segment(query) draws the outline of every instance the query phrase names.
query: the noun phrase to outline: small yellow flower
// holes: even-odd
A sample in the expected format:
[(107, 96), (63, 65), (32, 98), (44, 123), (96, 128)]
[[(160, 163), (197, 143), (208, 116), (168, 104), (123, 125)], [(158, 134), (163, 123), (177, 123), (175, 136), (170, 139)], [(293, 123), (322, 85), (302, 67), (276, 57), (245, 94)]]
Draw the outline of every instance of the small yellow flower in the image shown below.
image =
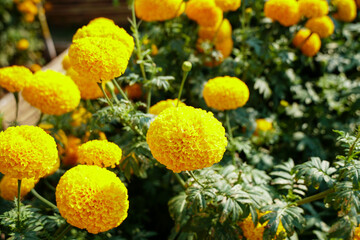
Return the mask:
[(328, 14), (329, 10), (328, 2), (325, 0), (299, 0), (299, 4), (300, 14), (305, 17), (310, 18), (320, 17), (324, 16)]
[[(18, 197), (18, 179), (16, 178), (12, 178), (6, 175), (1, 179), (0, 184), (0, 196), (4, 199), (9, 201), (13, 201), (14, 199)], [(35, 186), (35, 184), (40, 180), (35, 180), (34, 178), (26, 179), (28, 178), (23, 178), (21, 182), (21, 190), (20, 194), (21, 198), (22, 198), (28, 194)]]
[(305, 56), (312, 57), (316, 55), (320, 49), (321, 47), (321, 41), (319, 36), (317, 33), (313, 33), (308, 29), (301, 29), (295, 36), (293, 40), (293, 44), (295, 47), (300, 48), (302, 52)]
[(220, 21), (221, 26), (218, 25), (214, 27), (206, 27), (200, 26), (198, 34), (199, 38), (205, 40), (211, 40), (209, 41), (215, 40), (215, 42), (221, 42), (227, 39), (231, 38), (232, 34), (232, 27), (228, 19), (224, 19), (221, 23)]
[(318, 34), (321, 38), (325, 38), (328, 37), (333, 34), (335, 27), (333, 22), (330, 17), (326, 16), (324, 16), (320, 17), (312, 18), (307, 21), (305, 26), (313, 32)]
[(156, 56), (157, 55), (159, 50), (158, 49), (156, 45), (154, 44), (152, 44), (151, 47), (151, 54), (152, 56)]
[(33, 75), (29, 69), (23, 66), (12, 66), (8, 67), (0, 68), (0, 86), (6, 89), (10, 92), (19, 92), (23, 90), (29, 83), (33, 79)]
[(172, 19), (177, 17), (181, 15), (184, 11), (185, 7), (185, 3), (181, 0), (151, 0), (153, 1), (145, 0), (135, 0), (135, 8), (136, 16), (141, 19), (148, 22), (155, 21), (163, 21)]
[(199, 25), (206, 27), (213, 27), (219, 25), (223, 18), (223, 13), (221, 9), (222, 8), (217, 7), (215, 3), (215, 0), (191, 0), (187, 2), (186, 9), (186, 13), (189, 19), (196, 21)]
[(280, 105), (284, 107), (288, 107), (289, 105), (289, 103), (285, 100), (281, 100), (280, 103)]
[(296, 24), (299, 22), (300, 18), (299, 3), (295, 0), (270, 0), (265, 3), (264, 13), (265, 11), (265, 16), (279, 22), (282, 25), (288, 27)]
[(16, 48), (21, 51), (23, 51), (29, 48), (29, 44), (30, 45), (28, 40), (26, 39), (22, 39), (18, 41), (16, 45)]
[(83, 107), (79, 107), (71, 114), (72, 120), (71, 125), (74, 127), (78, 127), (82, 125), (83, 124), (87, 124), (88, 120), (92, 117), (92, 115), (87, 109)]
[(101, 24), (99, 25), (108, 24), (114, 24), (116, 23), (112, 20), (108, 18), (102, 17), (97, 17), (99, 18), (94, 18), (94, 19), (90, 21), (88, 25), (93, 24)]
[(62, 217), (64, 217), (69, 224), (81, 229), (85, 229), (90, 233), (95, 234), (107, 231), (120, 225), (127, 216), (129, 205), (127, 190), (125, 186), (115, 174), (107, 169), (96, 166), (79, 165), (70, 169), (61, 177), (56, 189), (56, 200), (57, 206)]
[(356, 4), (354, 0), (334, 0), (332, 1), (335, 6), (336, 6), (337, 10), (338, 11), (334, 14), (334, 18), (344, 22), (352, 22), (356, 18), (357, 12)]
[(32, 23), (34, 21), (35, 17), (35, 15), (28, 13), (27, 12), (24, 16), (24, 20), (28, 23)]
[(240, 9), (241, 4), (241, 0), (215, 0), (217, 6), (221, 8), (223, 12), (232, 11), (236, 11), (239, 7)]
[(30, 70), (35, 73), (35, 72), (40, 71), (42, 67), (38, 64), (33, 64), (30, 66)]
[(177, 99), (166, 99), (168, 100), (164, 100), (157, 103), (151, 107), (150, 106), (149, 113), (154, 115), (158, 115), (163, 111), (169, 108), (172, 108), (177, 106), (178, 103), (178, 107), (186, 106), (187, 105)]
[(272, 122), (269, 121), (265, 119), (256, 119), (256, 128), (255, 132), (257, 132), (261, 131), (266, 132), (272, 130), (273, 128)]

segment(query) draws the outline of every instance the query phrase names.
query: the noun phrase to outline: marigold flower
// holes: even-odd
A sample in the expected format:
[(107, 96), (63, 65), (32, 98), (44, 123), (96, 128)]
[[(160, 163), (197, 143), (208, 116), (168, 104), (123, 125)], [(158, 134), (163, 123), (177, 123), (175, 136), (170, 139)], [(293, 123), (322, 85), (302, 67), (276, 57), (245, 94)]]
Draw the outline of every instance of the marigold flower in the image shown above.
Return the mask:
[(305, 56), (312, 57), (317, 54), (321, 47), (321, 41), (319, 36), (317, 33), (313, 33), (308, 29), (301, 29), (295, 36), (293, 40), (293, 44), (295, 47), (300, 48), (302, 52)]
[(71, 125), (74, 127), (78, 127), (82, 125), (82, 124), (86, 124), (88, 121), (92, 116), (92, 115), (87, 109), (83, 107), (79, 107), (71, 114), (72, 120)]
[(272, 122), (269, 121), (265, 119), (256, 119), (256, 128), (255, 132), (263, 131), (264, 132), (272, 130), (273, 128)]
[(143, 93), (142, 90), (141, 85), (137, 83), (134, 83), (136, 84), (126, 86), (125, 89), (125, 91), (129, 99), (133, 99), (132, 100), (141, 98)]
[(356, 4), (354, 0), (332, 0), (333, 4), (337, 7), (337, 11), (334, 15), (334, 18), (344, 22), (351, 22), (355, 19), (357, 15), (357, 11)]
[[(0, 184), (0, 196), (4, 199), (9, 201), (13, 201), (16, 196), (17, 199), (18, 195), (18, 180), (17, 178), (13, 178), (6, 175), (1, 179)], [(35, 186), (35, 184), (40, 180), (32, 178), (26, 179), (28, 178), (23, 178), (21, 182), (21, 190), (20, 194), (21, 198), (22, 198), (28, 194)]]
[(163, 100), (157, 103), (151, 107), (150, 106), (149, 113), (154, 115), (158, 115), (163, 111), (169, 108), (173, 108), (178, 106), (179, 107), (185, 106), (187, 105), (177, 99), (166, 99), (168, 100)]
[(108, 18), (102, 17), (97, 17), (99, 18), (95, 18), (91, 20), (88, 24), (88, 25), (93, 24), (102, 24), (100, 25), (107, 24), (114, 24), (116, 23), (112, 20)]
[(20, 12), (28, 14), (35, 15), (38, 13), (38, 10), (35, 4), (30, 0), (26, 0), (22, 2), (17, 5), (17, 8)]
[(0, 172), (11, 177), (19, 179), (28, 178), (40, 178), (46, 175), (56, 163), (58, 156), (55, 140), (42, 129), (38, 127), (22, 125), (24, 126), (10, 127), (0, 133)]
[(90, 37), (75, 40), (69, 50), (69, 55), (71, 64), (75, 71), (85, 78), (86, 78), (90, 81), (99, 82), (106, 82), (122, 75), (125, 71), (127, 67), (130, 56), (126, 45), (119, 41), (108, 38)]
[(81, 145), (78, 149), (78, 161), (80, 164), (95, 165), (102, 167), (109, 167), (113, 168), (120, 163), (122, 155), (122, 151), (119, 146), (114, 143), (110, 142), (106, 140), (93, 140), (88, 142)]
[(328, 14), (329, 10), (328, 2), (325, 0), (299, 0), (299, 4), (300, 14), (308, 18), (312, 18), (324, 16)]
[(205, 85), (203, 92), (203, 96), (207, 105), (208, 106), (221, 111), (226, 110), (235, 109), (241, 107), (245, 105), (249, 98), (249, 90), (246, 84), (238, 78), (234, 77), (224, 76), (226, 77), (217, 77), (208, 81)]
[(118, 177), (112, 172), (106, 169), (95, 166), (79, 165), (69, 170), (61, 177), (56, 189), (56, 198), (57, 206), (62, 217), (70, 224), (81, 229), (85, 229), (89, 232), (93, 234), (107, 231), (120, 225), (127, 216), (127, 212), (129, 207), (127, 189)]
[(29, 44), (30, 45), (28, 40), (26, 39), (22, 39), (18, 41), (16, 45), (16, 48), (21, 51), (23, 51), (29, 48)]
[(152, 154), (156, 160), (163, 164), (169, 169), (175, 172), (200, 169), (211, 166), (221, 160), (226, 149), (227, 144), (227, 140), (225, 136), (225, 130), (220, 122), (215, 118), (211, 112), (207, 112), (201, 109), (196, 109), (192, 107), (184, 106), (185, 107), (170, 108), (166, 109), (159, 115), (155, 119), (150, 125), (146, 138)]
[(68, 70), (71, 66), (70, 59), (68, 55), (69, 54), (66, 54), (63, 59), (62, 62), (62, 66), (64, 70)]
[(156, 56), (157, 55), (159, 51), (158, 48), (155, 44), (151, 44), (151, 54), (152, 56)]
[(29, 102), (33, 106), (41, 110), (42, 113), (54, 115), (61, 115), (65, 113), (69, 112), (75, 109), (78, 105), (80, 101), (80, 92), (78, 88), (71, 78), (60, 73), (50, 70), (45, 71), (40, 71), (35, 73), (34, 76), (35, 77), (23, 91), (22, 94), (25, 100)]
[(321, 16), (323, 17), (312, 18), (307, 21), (305, 26), (313, 32), (318, 34), (321, 38), (325, 38), (328, 37), (333, 34), (335, 27), (333, 22), (330, 17), (326, 16)]
[(186, 9), (186, 13), (189, 19), (191, 19), (195, 21), (200, 25), (206, 27), (213, 27), (217, 25), (222, 21), (223, 17), (223, 13), (221, 9), (222, 8), (217, 7), (215, 3), (215, 0), (189, 0), (191, 1), (187, 2)]
[(360, 224), (359, 226), (355, 228), (354, 235), (354, 239), (352, 240), (360, 240)]
[(49, 171), (44, 177), (45, 178), (54, 174), (60, 167), (60, 160), (58, 157), (55, 165), (53, 165), (53, 166)]
[(145, 0), (135, 0), (135, 8), (136, 16), (141, 19), (148, 22), (155, 21), (162, 21), (169, 20), (175, 18), (179, 16), (184, 12), (185, 6), (184, 2), (181, 0), (151, 0), (153, 1)]
[(33, 78), (33, 75), (29, 69), (23, 66), (14, 66), (16, 65), (8, 67), (0, 68), (0, 86), (6, 89), (10, 92), (19, 92), (23, 90), (29, 83)]
[(221, 25), (219, 29), (219, 25), (218, 25), (214, 27), (206, 27), (200, 26), (199, 30), (198, 35), (200, 39), (208, 40), (212, 41), (214, 38), (215, 42), (221, 42), (227, 39), (231, 38), (232, 34), (232, 27), (228, 19), (225, 19), (220, 23)]
[(30, 70), (35, 73), (35, 72), (40, 71), (42, 67), (38, 64), (33, 64), (30, 66)]
[(217, 6), (221, 8), (223, 12), (232, 11), (236, 11), (239, 7), (240, 9), (241, 4), (241, 0), (215, 0)]
[[(206, 60), (205, 65), (211, 67), (217, 66), (223, 62), (224, 60), (225, 59), (231, 55), (233, 48), (233, 42), (232, 38), (228, 38), (220, 42), (218, 41), (215, 42), (215, 48), (220, 54), (219, 58), (215, 58), (211, 56), (212, 61), (207, 61)], [(211, 40), (204, 40), (199, 38), (196, 46), (199, 52), (203, 53), (204, 51), (201, 46), (204, 41), (208, 41), (209, 42)]]
[(300, 18), (299, 3), (295, 0), (270, 0), (265, 3), (264, 13), (265, 11), (265, 16), (279, 22), (282, 25), (288, 27), (296, 24), (299, 22)]
[(77, 164), (78, 162), (78, 152), (77, 154), (78, 149), (82, 142), (81, 139), (74, 136), (68, 136), (67, 141), (67, 142), (64, 147), (65, 147), (64, 151), (63, 149), (64, 155), (62, 159), (62, 162), (64, 165), (73, 166)]

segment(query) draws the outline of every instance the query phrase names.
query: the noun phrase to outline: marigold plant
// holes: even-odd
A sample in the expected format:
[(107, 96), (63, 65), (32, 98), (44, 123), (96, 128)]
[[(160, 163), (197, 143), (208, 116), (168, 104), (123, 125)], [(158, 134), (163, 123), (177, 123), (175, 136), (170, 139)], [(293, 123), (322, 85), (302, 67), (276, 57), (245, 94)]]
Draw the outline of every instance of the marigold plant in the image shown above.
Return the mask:
[[(18, 197), (18, 179), (16, 178), (11, 178), (6, 175), (4, 176), (3, 176), (0, 182), (0, 197), (6, 200), (11, 201)], [(21, 198), (25, 197), (35, 186), (35, 185), (39, 180), (40, 179), (28, 178), (30, 179), (24, 178), (22, 180), (21, 186), (21, 190), (20, 194)]]
[(155, 21), (162, 21), (169, 20), (175, 18), (179, 16), (184, 12), (185, 8), (185, 3), (181, 0), (155, 0), (151, 1), (145, 0), (135, 0), (135, 8), (136, 16), (141, 19), (148, 22)]
[(29, 83), (32, 79), (33, 75), (30, 70), (23, 66), (12, 66), (8, 67), (0, 68), (0, 86), (6, 89), (10, 92), (18, 92), (23, 90)]

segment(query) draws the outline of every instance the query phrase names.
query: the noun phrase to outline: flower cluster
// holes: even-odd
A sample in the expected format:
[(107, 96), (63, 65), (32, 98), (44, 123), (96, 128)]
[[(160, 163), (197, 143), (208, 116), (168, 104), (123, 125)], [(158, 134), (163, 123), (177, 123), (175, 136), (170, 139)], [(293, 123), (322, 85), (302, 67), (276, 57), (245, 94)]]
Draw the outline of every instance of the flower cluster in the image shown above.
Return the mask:
[(169, 20), (175, 18), (179, 16), (184, 12), (185, 8), (185, 3), (181, 0), (155, 0), (151, 1), (145, 0), (135, 0), (135, 8), (136, 16), (141, 19), (148, 22), (155, 21), (162, 21)]
[[(11, 178), (6, 175), (1, 179), (0, 184), (0, 195), (3, 199), (11, 201), (13, 201), (15, 197), (18, 197), (18, 179), (16, 178)], [(21, 190), (20, 194), (21, 198), (22, 198), (28, 194), (35, 186), (35, 185), (39, 180), (40, 179), (29, 178), (31, 179), (23, 178), (21, 182)]]
[(81, 229), (85, 229), (89, 232), (95, 234), (109, 230), (120, 225), (127, 216), (127, 212), (129, 207), (128, 197), (126, 188), (119, 178), (112, 172), (100, 167), (96, 166), (78, 165), (65, 173), (61, 178), (56, 188), (56, 200), (57, 206), (62, 217), (66, 219), (68, 223)]
[(12, 66), (8, 67), (0, 68), (0, 86), (6, 89), (10, 92), (19, 92), (23, 90), (33, 78), (33, 75), (30, 70), (23, 66)]
[(354, 0), (332, 0), (333, 4), (336, 6), (337, 10), (338, 11), (334, 14), (334, 18), (335, 18), (341, 21), (348, 22), (353, 22), (357, 15), (357, 11), (356, 4)]
[(265, 16), (279, 22), (282, 25), (287, 27), (290, 26), (294, 25), (298, 23), (300, 19), (300, 14), (299, 3), (295, 0), (270, 0), (265, 3), (264, 13), (265, 11)]
[(163, 111), (169, 108), (175, 107), (179, 106), (178, 107), (186, 106), (187, 105), (177, 99), (166, 99), (168, 100), (164, 100), (157, 103), (151, 107), (150, 106), (149, 113), (150, 113), (154, 115), (158, 115)]
[(311, 57), (317, 54), (321, 47), (321, 40), (318, 34), (317, 33), (313, 33), (308, 29), (300, 29), (302, 30), (298, 31), (293, 40), (293, 45), (298, 48), (301, 49), (302, 53), (306, 56)]

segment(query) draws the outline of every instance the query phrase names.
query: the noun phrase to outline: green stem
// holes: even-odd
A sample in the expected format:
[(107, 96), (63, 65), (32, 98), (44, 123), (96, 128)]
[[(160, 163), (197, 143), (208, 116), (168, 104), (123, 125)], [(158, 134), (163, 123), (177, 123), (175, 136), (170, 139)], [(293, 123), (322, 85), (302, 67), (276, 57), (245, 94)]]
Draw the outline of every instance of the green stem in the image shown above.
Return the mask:
[(51, 190), (55, 192), (56, 190), (48, 181), (45, 177), (44, 181), (45, 185)]
[(178, 173), (174, 173), (173, 171), (173, 174), (174, 176), (183, 188), (184, 189), (186, 189), (186, 184), (182, 178)]
[(57, 206), (56, 206), (52, 203), (43, 197), (38, 193), (37, 193), (35, 189), (32, 189), (31, 192), (33, 195), (45, 204), (54, 209), (57, 209)]
[(187, 171), (190, 175), (195, 181), (197, 183), (203, 188), (205, 188), (204, 185), (199, 182), (195, 176), (192, 171)]
[(351, 146), (349, 150), (348, 156), (347, 160), (349, 160), (354, 150), (356, 145), (360, 138), (360, 129), (357, 135), (355, 140)]
[(150, 87), (149, 90), (147, 97), (147, 113), (149, 113), (149, 111), (151, 104), (152, 89), (152, 87)]
[(112, 82), (113, 82), (115, 86), (118, 90), (121, 95), (125, 100), (129, 101), (128, 97), (127, 96), (123, 90), (121, 88), (115, 79), (113, 79)]
[(14, 97), (16, 102), (16, 111), (15, 122), (15, 126), (18, 125), (17, 120), (18, 120), (19, 106), (19, 93), (17, 92), (13, 92)]
[(179, 92), (178, 96), (178, 100), (176, 106), (177, 107), (178, 107), (180, 100), (181, 102), (181, 97), (185, 82), (189, 73), (190, 72), (186, 71), (184, 73), (183, 71), (183, 76)]
[(41, 122), (44, 115), (41, 111), (39, 119), (36, 124), (36, 126), (39, 126)]
[(103, 93), (103, 94), (105, 97), (108, 103), (111, 107), (112, 108), (113, 108), (113, 104), (110, 99), (106, 93), (104, 88), (102, 84), (103, 83), (98, 83), (98, 85)]
[(95, 111), (94, 107), (90, 99), (87, 99), (86, 102), (86, 106), (88, 110), (92, 113), (96, 112)]
[(225, 117), (226, 127), (228, 131), (229, 139), (231, 142), (233, 139), (232, 128), (231, 128), (229, 115), (229, 111), (227, 109), (225, 112)]
[(18, 193), (17, 204), (18, 220), (17, 218), (18, 222), (18, 226), (20, 226), (20, 213), (21, 197), (21, 186), (22, 180), (20, 179), (18, 179)]
[(64, 236), (72, 229), (72, 225), (67, 225), (67, 226), (55, 239), (55, 240), (59, 240), (63, 239)]
[(118, 103), (119, 103), (119, 101), (115, 93), (114, 89), (108, 86), (108, 83), (106, 86), (107, 89), (110, 93), (113, 99), (115, 99), (115, 102)]
[(332, 193), (336, 190), (332, 189), (329, 189), (325, 191), (314, 195), (300, 200), (295, 202), (297, 206), (299, 206), (305, 204), (321, 199), (325, 198), (327, 195)]

